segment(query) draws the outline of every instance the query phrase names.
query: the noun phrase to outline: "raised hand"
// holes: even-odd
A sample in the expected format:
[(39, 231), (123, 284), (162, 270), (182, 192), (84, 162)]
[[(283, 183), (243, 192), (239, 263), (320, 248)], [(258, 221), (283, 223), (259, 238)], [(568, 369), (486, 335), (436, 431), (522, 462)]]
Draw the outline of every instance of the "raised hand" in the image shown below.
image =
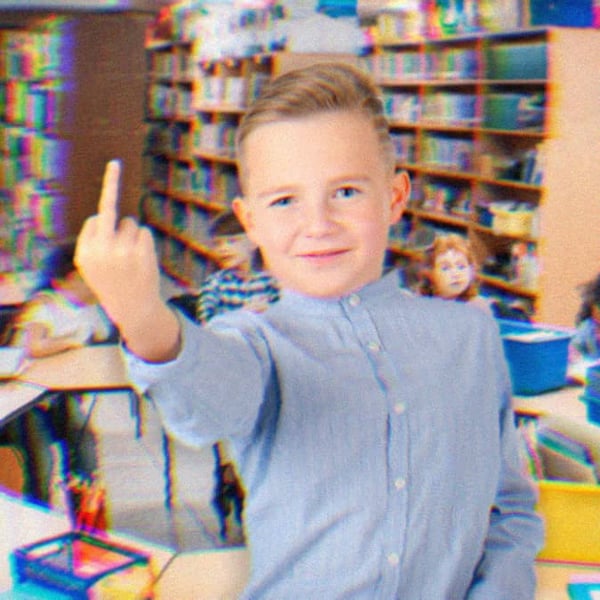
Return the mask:
[[(159, 361), (171, 358), (176, 347), (179, 333), (178, 322), (160, 296), (159, 269), (151, 230), (137, 224), (135, 220), (129, 217), (118, 219), (118, 208), (120, 165), (119, 161), (110, 161), (106, 166), (97, 214), (86, 219), (78, 238), (75, 257), (75, 264), (83, 278), (95, 294), (105, 311), (121, 332), (129, 347), (143, 358)], [(165, 332), (156, 330), (161, 326), (167, 328)]]

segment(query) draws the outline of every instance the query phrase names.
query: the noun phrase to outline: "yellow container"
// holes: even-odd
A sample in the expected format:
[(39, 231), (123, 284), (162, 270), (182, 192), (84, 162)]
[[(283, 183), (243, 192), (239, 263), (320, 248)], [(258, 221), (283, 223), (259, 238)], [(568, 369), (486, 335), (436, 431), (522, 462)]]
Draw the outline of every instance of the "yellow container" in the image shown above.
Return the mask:
[(531, 235), (532, 229), (534, 212), (530, 210), (508, 210), (500, 207), (492, 203), (490, 206), (490, 211), (493, 215), (492, 224), (493, 231), (500, 234), (515, 236), (521, 236), (525, 237)]
[(546, 528), (546, 539), (544, 547), (539, 555), (540, 559), (579, 562), (600, 563), (600, 485), (543, 480), (538, 482), (539, 494), (538, 511), (544, 519)]

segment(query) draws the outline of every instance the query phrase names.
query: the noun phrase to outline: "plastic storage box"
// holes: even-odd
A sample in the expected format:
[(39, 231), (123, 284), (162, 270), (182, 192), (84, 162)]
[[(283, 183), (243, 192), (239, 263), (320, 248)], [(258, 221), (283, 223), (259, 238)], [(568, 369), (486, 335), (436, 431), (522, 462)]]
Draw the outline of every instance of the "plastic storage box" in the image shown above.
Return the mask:
[(585, 378), (586, 384), (581, 400), (587, 405), (587, 420), (597, 425), (600, 425), (600, 365), (596, 365), (588, 367)]
[(519, 395), (535, 395), (554, 389), (563, 387), (566, 383), (568, 356), (568, 346), (572, 335), (571, 331), (553, 327), (507, 320), (498, 320), (503, 343), (504, 351), (508, 363), (511, 379), (513, 393)]
[(590, 422), (595, 424), (600, 425), (600, 397), (585, 394), (580, 398), (587, 406), (587, 418)]
[(545, 544), (538, 558), (549, 560), (590, 563), (600, 563), (600, 485), (543, 480), (538, 482), (539, 496), (537, 508), (545, 523)]
[(534, 214), (533, 209), (521, 209), (511, 210), (498, 203), (492, 203), (489, 208), (492, 215), (492, 220), (491, 227), (497, 233), (506, 235), (521, 236), (530, 236), (532, 231)]
[(60, 536), (46, 539), (15, 549), (12, 556), (15, 589), (26, 589), (32, 587), (47, 591), (49, 597), (64, 597), (75, 600), (99, 600), (105, 598), (121, 598), (125, 600), (139, 600), (151, 598), (152, 575), (148, 556), (136, 550), (79, 532), (71, 532)]

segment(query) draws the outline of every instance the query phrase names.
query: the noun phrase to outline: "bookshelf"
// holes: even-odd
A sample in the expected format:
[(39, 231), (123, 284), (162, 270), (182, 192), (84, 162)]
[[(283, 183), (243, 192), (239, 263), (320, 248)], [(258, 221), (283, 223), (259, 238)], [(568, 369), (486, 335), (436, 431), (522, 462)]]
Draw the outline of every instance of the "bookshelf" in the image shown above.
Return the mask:
[(576, 286), (594, 277), (600, 264), (600, 206), (596, 196), (600, 175), (591, 163), (600, 149), (597, 79), (600, 74), (600, 32), (587, 29), (539, 28), (499, 33), (475, 33), (444, 38), (407, 40), (381, 37), (363, 63), (381, 85), (397, 152), (397, 165), (410, 173), (414, 189), (403, 221), (391, 233), (390, 249), (395, 261), (414, 266), (434, 232), (459, 232), (470, 238), (482, 266), (479, 277), (483, 292), (530, 306), (537, 321), (572, 326), (580, 302)]
[(2, 154), (0, 169), (0, 272), (36, 272), (50, 249), (58, 241), (77, 234), (85, 218), (95, 212), (105, 163), (111, 158), (120, 158), (124, 165), (122, 213), (136, 215), (141, 191), (141, 158), (144, 140), (145, 57), (143, 48), (145, 34), (151, 14), (117, 11), (100, 13), (60, 10), (3, 10), (0, 5), (0, 147)]
[[(144, 178), (145, 190), (141, 205), (141, 218), (154, 232), (163, 271), (185, 288), (195, 288), (215, 266), (208, 230), (209, 223), (216, 213), (228, 207), (239, 192), (234, 144), (235, 131), (246, 108), (258, 94), (265, 81), (280, 73), (319, 61), (332, 60), (332, 55), (279, 52), (255, 54), (251, 56), (204, 60), (194, 58), (194, 44), (190, 41), (151, 42), (147, 47), (148, 69), (147, 135)], [(356, 62), (355, 56), (335, 55), (338, 59)]]

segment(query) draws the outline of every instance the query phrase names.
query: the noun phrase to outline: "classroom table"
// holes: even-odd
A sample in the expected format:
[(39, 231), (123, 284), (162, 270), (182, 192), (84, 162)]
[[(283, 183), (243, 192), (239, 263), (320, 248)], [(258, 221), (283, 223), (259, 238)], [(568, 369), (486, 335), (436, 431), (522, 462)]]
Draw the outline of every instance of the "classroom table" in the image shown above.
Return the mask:
[(547, 414), (557, 415), (585, 421), (587, 420), (587, 409), (585, 403), (580, 400), (584, 389), (582, 385), (567, 385), (559, 389), (532, 396), (523, 396), (519, 395), (513, 396), (513, 407), (518, 416), (522, 416), (535, 418)]
[(132, 387), (127, 376), (119, 344), (97, 344), (81, 347), (43, 358), (30, 359), (24, 369), (16, 376), (16, 380), (44, 387), (49, 392), (71, 392), (75, 393), (90, 392), (131, 391)]

